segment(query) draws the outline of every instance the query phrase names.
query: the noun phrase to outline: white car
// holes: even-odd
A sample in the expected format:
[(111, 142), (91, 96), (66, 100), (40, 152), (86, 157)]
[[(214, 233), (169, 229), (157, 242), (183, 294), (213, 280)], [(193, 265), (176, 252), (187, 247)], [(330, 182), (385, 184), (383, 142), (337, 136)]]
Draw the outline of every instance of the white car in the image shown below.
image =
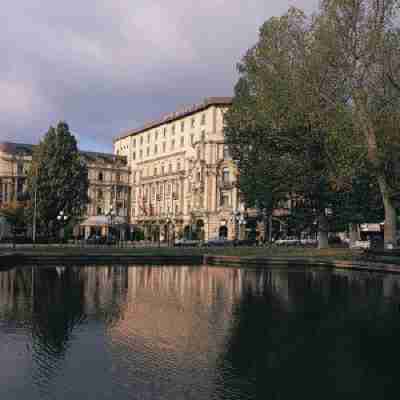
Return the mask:
[(359, 240), (357, 240), (351, 248), (360, 249), (369, 249), (371, 245), (371, 242), (368, 240), (363, 241)]

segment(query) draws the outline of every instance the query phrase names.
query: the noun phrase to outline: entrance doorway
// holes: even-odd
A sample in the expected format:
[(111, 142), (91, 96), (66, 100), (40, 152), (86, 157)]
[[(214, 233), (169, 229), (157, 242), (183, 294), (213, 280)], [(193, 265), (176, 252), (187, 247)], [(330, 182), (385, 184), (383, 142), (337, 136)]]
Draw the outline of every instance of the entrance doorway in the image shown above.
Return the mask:
[(221, 226), (219, 229), (219, 238), (223, 239), (227, 239), (228, 235), (228, 228), (225, 226)]

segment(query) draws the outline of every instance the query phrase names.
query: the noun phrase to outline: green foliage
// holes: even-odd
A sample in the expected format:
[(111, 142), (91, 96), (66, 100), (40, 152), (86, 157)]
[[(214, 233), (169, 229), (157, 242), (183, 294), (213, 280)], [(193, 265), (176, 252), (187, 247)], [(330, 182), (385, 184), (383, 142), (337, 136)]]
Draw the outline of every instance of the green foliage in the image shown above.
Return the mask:
[(88, 203), (88, 173), (87, 168), (80, 156), (75, 138), (70, 132), (68, 125), (64, 122), (59, 122), (56, 128), (51, 127), (39, 145), (35, 148), (30, 173), (28, 179), (28, 188), (33, 207), (36, 191), (37, 217), (38, 224), (47, 234), (54, 233), (57, 226), (57, 216), (62, 211), (71, 218), (78, 218), (83, 214)]
[(22, 203), (15, 202), (11, 204), (4, 208), (0, 208), (0, 217), (4, 218), (6, 223), (10, 226), (14, 242), (14, 244), (17, 234), (22, 233), (26, 231), (27, 223), (27, 215), (25, 207)]
[[(235, 89), (233, 104), (226, 116), (225, 132), (230, 151), (239, 168), (239, 186), (249, 206), (259, 205), (270, 210), (278, 205), (281, 200), (287, 198), (296, 199), (299, 206), (294, 208), (287, 224), (301, 228), (313, 226), (318, 215), (324, 215), (327, 209), (332, 210), (337, 221), (357, 222), (382, 219), (382, 201), (377, 194), (378, 185), (374, 169), (366, 163), (368, 148), (363, 135), (354, 120), (349, 85), (346, 79), (338, 80), (334, 75), (330, 62), (338, 55), (326, 50), (320, 43), (332, 41), (326, 30), (320, 30), (322, 18), (307, 19), (303, 12), (292, 8), (282, 17), (269, 19), (261, 28), (258, 43), (249, 50), (238, 67), (240, 77)], [(393, 171), (399, 152), (391, 150), (387, 147), (384, 164)], [(397, 175), (393, 174), (393, 181)]]

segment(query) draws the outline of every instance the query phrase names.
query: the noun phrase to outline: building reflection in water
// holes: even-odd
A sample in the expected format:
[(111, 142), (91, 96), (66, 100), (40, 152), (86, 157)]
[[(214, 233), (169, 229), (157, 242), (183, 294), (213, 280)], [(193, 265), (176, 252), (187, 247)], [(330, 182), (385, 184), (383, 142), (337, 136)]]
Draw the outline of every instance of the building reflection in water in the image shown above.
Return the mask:
[[(18, 362), (31, 368), (32, 400), (37, 389), (39, 398), (64, 395), (72, 386), (77, 393), (84, 392), (87, 385), (96, 386), (99, 398), (111, 389), (117, 398), (129, 398), (128, 393), (133, 389), (145, 399), (162, 394), (167, 398), (246, 398), (248, 393), (277, 394), (277, 388), (285, 383), (281, 380), (282, 367), (287, 373), (304, 376), (304, 368), (298, 360), (310, 358), (328, 368), (334, 368), (316, 355), (310, 356), (307, 349), (315, 347), (322, 355), (330, 354), (325, 342), (318, 339), (319, 334), (345, 348), (335, 350), (345, 362), (358, 366), (345, 344), (346, 324), (351, 325), (356, 333), (365, 324), (364, 315), (389, 315), (385, 297), (395, 304), (400, 297), (400, 280), (398, 276), (323, 270), (285, 269), (245, 269), (185, 266), (175, 267), (118, 266), (108, 267), (24, 268), (0, 272), (0, 336), (8, 340), (16, 334), (23, 336), (27, 350)], [(85, 375), (85, 380), (79, 379), (81, 371), (93, 371)], [(346, 311), (345, 324), (340, 319)], [(320, 382), (331, 383), (319, 376)]]

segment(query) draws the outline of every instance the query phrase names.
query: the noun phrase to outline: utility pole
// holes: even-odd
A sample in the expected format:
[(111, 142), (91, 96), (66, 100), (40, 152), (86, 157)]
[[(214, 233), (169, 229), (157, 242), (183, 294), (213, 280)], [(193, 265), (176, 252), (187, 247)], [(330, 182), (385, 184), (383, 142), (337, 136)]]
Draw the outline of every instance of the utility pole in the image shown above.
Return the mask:
[(32, 236), (33, 244), (35, 244), (36, 240), (36, 229), (37, 211), (37, 176), (35, 176), (35, 181), (34, 200), (34, 208), (33, 217), (32, 232)]

